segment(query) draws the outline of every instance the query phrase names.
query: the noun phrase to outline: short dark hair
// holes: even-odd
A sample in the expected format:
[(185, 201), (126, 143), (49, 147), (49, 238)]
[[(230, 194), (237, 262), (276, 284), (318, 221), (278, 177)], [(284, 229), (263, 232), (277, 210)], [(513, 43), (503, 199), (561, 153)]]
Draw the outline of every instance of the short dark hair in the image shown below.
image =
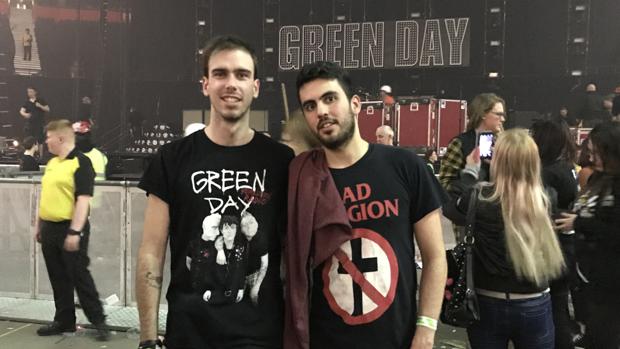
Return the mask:
[(351, 79), (347, 71), (345, 70), (339, 65), (335, 63), (327, 61), (316, 61), (316, 62), (303, 66), (297, 76), (296, 84), (298, 101), (301, 103), (299, 99), (299, 91), (302, 86), (310, 82), (318, 79), (333, 80), (337, 80), (349, 100), (353, 97), (353, 92)]
[(425, 157), (424, 155), (425, 160), (429, 161), (432, 154), (435, 153), (436, 153), (436, 149), (431, 147), (429, 147), (425, 152)]
[(37, 140), (33, 137), (32, 136), (28, 136), (23, 139), (22, 145), (26, 151), (27, 150), (31, 149), (36, 143), (37, 145)]
[(239, 50), (244, 51), (250, 55), (253, 61), (254, 67), (253, 75), (256, 80), (258, 77), (258, 59), (255, 50), (245, 41), (238, 37), (229, 35), (227, 36), (218, 36), (210, 40), (205, 47), (203, 51), (204, 53), (204, 62), (203, 66), (204, 70), (204, 76), (209, 77), (209, 61), (212, 55), (221, 51), (232, 50)]

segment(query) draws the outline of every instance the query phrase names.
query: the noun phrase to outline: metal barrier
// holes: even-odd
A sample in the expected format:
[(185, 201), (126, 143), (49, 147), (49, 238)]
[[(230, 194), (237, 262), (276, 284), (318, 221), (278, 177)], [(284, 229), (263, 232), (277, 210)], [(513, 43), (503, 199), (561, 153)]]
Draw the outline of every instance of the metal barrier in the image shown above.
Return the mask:
[[(91, 211), (90, 215), (91, 231), (88, 254), (91, 262), (90, 269), (101, 297), (106, 298), (115, 294), (120, 301), (119, 305), (134, 306), (135, 302), (134, 288), (135, 282), (135, 268), (138, 250), (141, 241), (146, 197), (143, 191), (137, 188), (135, 182), (117, 182), (105, 181), (96, 183), (94, 196), (91, 202)], [(34, 241), (35, 226), (41, 180), (0, 179), (0, 280), (10, 281), (0, 283), (0, 297), (7, 297), (33, 299), (53, 299), (52, 292), (45, 264), (39, 244)], [(164, 291), (170, 280), (169, 263), (166, 263), (164, 275)], [(162, 303), (166, 303), (163, 296)]]

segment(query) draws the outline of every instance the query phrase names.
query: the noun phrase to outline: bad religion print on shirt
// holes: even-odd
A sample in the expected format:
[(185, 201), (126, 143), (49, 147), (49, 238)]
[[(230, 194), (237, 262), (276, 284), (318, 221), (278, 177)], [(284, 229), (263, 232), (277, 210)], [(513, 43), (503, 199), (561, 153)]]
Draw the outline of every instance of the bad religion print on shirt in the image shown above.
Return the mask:
[(353, 230), (353, 239), (343, 244), (332, 257), (314, 270), (313, 275), (312, 305), (310, 319), (311, 348), (409, 348), (415, 329), (416, 303), (416, 275), (414, 260), (413, 224), (431, 212), (439, 208), (445, 198), (444, 193), (436, 179), (431, 175), (423, 161), (407, 150), (370, 143), (368, 152), (356, 163), (346, 169), (331, 169), (331, 173), (340, 194)]

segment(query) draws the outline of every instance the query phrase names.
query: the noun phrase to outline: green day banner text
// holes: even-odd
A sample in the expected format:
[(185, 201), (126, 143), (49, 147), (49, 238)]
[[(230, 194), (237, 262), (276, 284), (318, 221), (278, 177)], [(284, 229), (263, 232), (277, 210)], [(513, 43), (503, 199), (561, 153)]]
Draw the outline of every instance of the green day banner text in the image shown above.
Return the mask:
[(284, 71), (298, 70), (303, 65), (321, 60), (337, 62), (346, 69), (374, 69), (463, 67), (469, 65), (470, 43), (470, 18), (442, 18), (440, 19), (412, 20), (378, 22), (321, 24), (297, 26), (282, 26), (279, 31), (279, 70)]

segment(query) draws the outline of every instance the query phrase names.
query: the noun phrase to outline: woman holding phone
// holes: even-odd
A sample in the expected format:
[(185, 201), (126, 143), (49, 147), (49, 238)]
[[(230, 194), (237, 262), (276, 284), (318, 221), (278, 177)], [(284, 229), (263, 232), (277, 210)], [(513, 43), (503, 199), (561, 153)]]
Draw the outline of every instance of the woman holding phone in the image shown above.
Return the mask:
[(451, 192), (453, 199), (444, 212), (452, 220), (463, 221), (470, 204), (469, 200), (471, 192), (476, 185), (481, 189), (475, 206), (473, 274), (480, 310), (480, 321), (470, 326), (467, 330), (472, 349), (508, 348), (508, 342), (512, 341), (516, 349), (553, 349), (555, 336), (549, 289), (549, 282), (561, 275), (564, 265), (562, 254), (549, 214), (551, 204), (542, 184), (538, 148), (526, 130), (514, 129), (500, 133), (496, 142), (490, 166), (491, 181), (477, 184), (481, 161), (478, 148), (472, 151), (466, 159), (466, 166), (461, 172), (460, 178), (452, 183)]
[[(447, 148), (446, 152), (441, 161), (438, 178), (442, 186), (449, 191), (454, 181), (459, 179), (461, 170), (465, 167), (465, 160), (467, 155), (471, 153), (477, 146), (480, 132), (491, 132), (498, 135), (503, 129), (503, 123), (505, 122), (506, 112), (505, 102), (502, 98), (492, 93), (484, 93), (476, 96), (468, 106), (467, 112), (468, 118), (467, 131), (452, 139)], [(483, 162), (480, 178), (488, 179), (488, 163)], [(456, 242), (461, 241), (460, 230), (458, 227), (454, 227), (455, 236)]]
[(588, 282), (586, 289), (586, 331), (592, 348), (601, 349), (617, 349), (620, 345), (620, 300), (617, 295), (620, 287), (620, 124), (616, 122), (606, 122), (596, 126), (590, 133), (587, 145), (595, 172), (593, 174), (574, 205), (574, 214), (563, 213), (564, 218), (556, 219), (557, 226), (565, 231), (575, 230), (577, 237), (577, 254), (578, 270)]

